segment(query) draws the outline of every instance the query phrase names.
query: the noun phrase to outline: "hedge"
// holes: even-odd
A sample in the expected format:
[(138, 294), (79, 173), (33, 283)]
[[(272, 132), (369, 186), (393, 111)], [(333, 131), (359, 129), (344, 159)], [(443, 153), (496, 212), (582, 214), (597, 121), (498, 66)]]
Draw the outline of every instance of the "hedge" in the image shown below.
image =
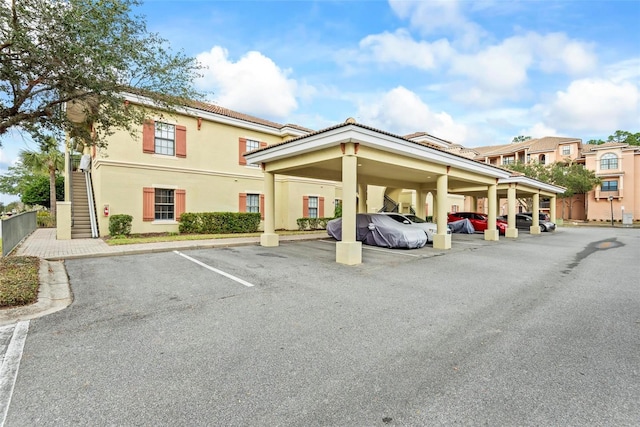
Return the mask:
[(313, 218), (308, 218), (299, 218), (296, 220), (299, 230), (315, 230), (326, 229), (326, 225), (330, 220), (334, 219), (333, 217)]
[(132, 222), (132, 216), (125, 214), (117, 214), (109, 216), (109, 234), (112, 236), (127, 236), (131, 234)]
[(179, 232), (186, 234), (219, 234), (242, 233), (250, 233), (257, 232), (260, 224), (260, 213), (254, 213), (216, 212), (203, 212), (201, 213), (183, 213), (180, 218)]

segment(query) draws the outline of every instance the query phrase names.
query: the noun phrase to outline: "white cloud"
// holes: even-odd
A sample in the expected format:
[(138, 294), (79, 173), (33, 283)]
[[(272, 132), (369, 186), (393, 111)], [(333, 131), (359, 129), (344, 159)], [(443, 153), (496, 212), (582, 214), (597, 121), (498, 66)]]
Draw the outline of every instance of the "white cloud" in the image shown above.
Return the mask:
[(538, 122), (532, 126), (527, 129), (522, 130), (518, 135), (530, 136), (533, 138), (541, 138), (547, 136), (554, 136), (558, 135), (557, 130), (553, 128), (548, 126), (544, 123)]
[(456, 142), (462, 143), (467, 138), (467, 130), (465, 126), (454, 122), (453, 118), (445, 112), (434, 112), (413, 92), (401, 86), (393, 89), (378, 98), (377, 102), (362, 103), (359, 108), (358, 115), (359, 119), (362, 123), (367, 124), (402, 135), (420, 131), (425, 131), (439, 137)]
[(298, 106), (296, 95), (309, 96), (313, 92), (313, 88), (305, 85), (299, 85), (294, 79), (290, 79), (291, 70), (284, 70), (279, 67), (269, 58), (259, 52), (253, 51), (248, 52), (236, 62), (229, 59), (227, 50), (216, 45), (209, 51), (197, 55), (197, 60), (209, 68), (203, 71), (204, 76), (197, 83), (202, 90), (210, 90), (214, 92), (213, 99), (221, 106), (265, 118), (279, 119), (288, 117)]
[(574, 131), (609, 132), (619, 129), (634, 131), (638, 127), (640, 112), (640, 90), (638, 86), (629, 82), (623, 82), (617, 83), (609, 80), (599, 79), (580, 79), (572, 82), (565, 91), (558, 91), (554, 100), (548, 107), (544, 108), (546, 121), (549, 125)]
[(460, 2), (456, 0), (435, 0), (423, 1), (389, 0), (390, 7), (399, 18), (409, 20), (411, 27), (417, 29), (421, 34), (444, 33), (456, 35), (455, 41), (462, 46), (470, 47), (476, 44), (485, 35), (485, 31), (478, 25), (473, 22), (468, 20), (460, 10)]
[(389, 63), (418, 68), (426, 70), (435, 68), (442, 60), (448, 58), (451, 53), (451, 48), (447, 40), (442, 39), (432, 43), (414, 40), (406, 30), (402, 29), (398, 29), (395, 33), (386, 32), (381, 34), (369, 35), (360, 41), (360, 49), (367, 51), (371, 51), (371, 60), (378, 63)]
[(595, 69), (597, 65), (597, 60), (596, 56), (593, 52), (593, 45), (569, 39), (564, 33), (553, 33), (542, 35), (533, 32), (529, 32), (523, 37), (514, 37), (522, 39), (522, 43), (526, 48), (530, 49), (537, 59), (537, 65), (543, 72), (550, 73), (563, 73), (571, 75), (583, 74), (591, 71)]

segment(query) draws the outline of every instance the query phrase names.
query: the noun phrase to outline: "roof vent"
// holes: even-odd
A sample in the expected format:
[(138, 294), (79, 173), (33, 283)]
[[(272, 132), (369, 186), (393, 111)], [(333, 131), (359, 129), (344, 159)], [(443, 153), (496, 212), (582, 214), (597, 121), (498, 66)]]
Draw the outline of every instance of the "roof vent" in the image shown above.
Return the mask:
[(351, 117), (350, 117), (345, 120), (345, 123), (351, 124), (355, 124), (356, 122), (355, 118)]

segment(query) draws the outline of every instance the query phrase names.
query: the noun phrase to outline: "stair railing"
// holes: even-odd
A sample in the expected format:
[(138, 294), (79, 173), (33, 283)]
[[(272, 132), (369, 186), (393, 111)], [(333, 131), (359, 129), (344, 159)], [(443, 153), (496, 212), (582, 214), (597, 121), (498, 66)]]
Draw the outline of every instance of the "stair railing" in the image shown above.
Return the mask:
[(397, 203), (387, 195), (385, 193), (383, 205), (379, 212), (398, 212), (399, 208), (399, 204)]
[(89, 170), (84, 170), (83, 172), (85, 176), (86, 189), (89, 208), (89, 212), (92, 238), (98, 238), (98, 230), (96, 214), (94, 198), (92, 188), (91, 174)]

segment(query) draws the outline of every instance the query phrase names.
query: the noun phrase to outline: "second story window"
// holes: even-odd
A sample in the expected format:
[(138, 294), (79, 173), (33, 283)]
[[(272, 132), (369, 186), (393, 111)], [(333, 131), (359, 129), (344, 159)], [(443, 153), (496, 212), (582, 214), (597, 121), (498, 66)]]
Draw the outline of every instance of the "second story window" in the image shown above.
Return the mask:
[(618, 169), (618, 158), (615, 154), (611, 153), (607, 153), (602, 156), (600, 160), (600, 168), (601, 170), (605, 170)]
[(515, 162), (515, 157), (513, 156), (507, 156), (503, 157), (503, 165), (507, 165), (514, 164)]
[(571, 155), (571, 146), (562, 146), (561, 152), (563, 156), (567, 156)]
[(180, 158), (184, 158), (187, 156), (186, 127), (182, 125), (165, 123), (156, 121), (148, 120), (143, 124), (142, 141), (142, 147), (144, 153), (161, 155), (166, 156), (174, 156)]
[(159, 122), (155, 122), (155, 153), (158, 154), (173, 156), (175, 155), (175, 126), (170, 124)]
[[(257, 149), (261, 147), (259, 141), (251, 140), (247, 139), (246, 142), (246, 152), (249, 152)], [(248, 166), (258, 166), (255, 164), (251, 163), (247, 163)]]
[(612, 180), (614, 181), (603, 181), (601, 187), (601, 191), (618, 191), (618, 181)]

